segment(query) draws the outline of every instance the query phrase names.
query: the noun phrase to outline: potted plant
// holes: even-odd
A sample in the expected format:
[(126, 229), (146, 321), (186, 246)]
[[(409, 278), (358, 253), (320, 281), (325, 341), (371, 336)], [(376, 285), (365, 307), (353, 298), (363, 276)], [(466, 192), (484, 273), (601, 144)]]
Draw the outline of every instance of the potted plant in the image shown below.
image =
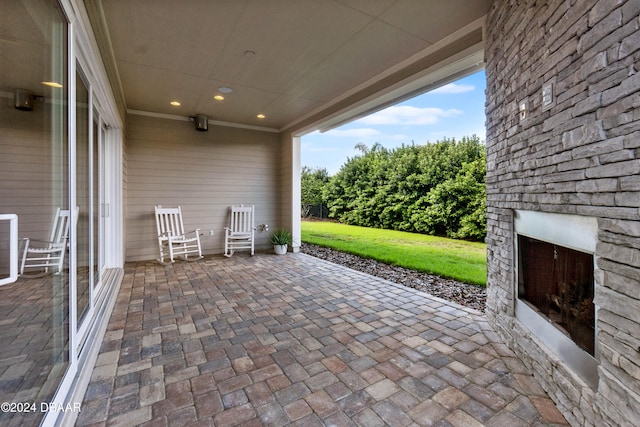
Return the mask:
[(270, 241), (274, 248), (275, 254), (282, 255), (286, 254), (288, 248), (288, 244), (290, 244), (292, 236), (286, 229), (282, 228), (278, 228), (270, 234)]

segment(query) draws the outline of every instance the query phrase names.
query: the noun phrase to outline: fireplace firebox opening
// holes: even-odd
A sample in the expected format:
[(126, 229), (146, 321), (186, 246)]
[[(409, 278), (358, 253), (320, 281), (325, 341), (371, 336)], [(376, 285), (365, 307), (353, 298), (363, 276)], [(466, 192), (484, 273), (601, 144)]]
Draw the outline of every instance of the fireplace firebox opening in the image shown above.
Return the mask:
[(581, 348), (594, 356), (595, 329), (594, 282), (593, 255), (525, 236), (518, 235), (519, 263), (518, 294), (521, 299), (531, 304), (555, 326), (568, 336)]
[(598, 370), (599, 352), (597, 322), (597, 306), (593, 302), (599, 286), (598, 279), (602, 275), (598, 272), (595, 253), (598, 239), (598, 225), (596, 217), (523, 210), (514, 210), (514, 290), (515, 316), (522, 326), (530, 332), (534, 340), (541, 344), (543, 349), (555, 355), (567, 368), (586, 382), (595, 391), (599, 383)]

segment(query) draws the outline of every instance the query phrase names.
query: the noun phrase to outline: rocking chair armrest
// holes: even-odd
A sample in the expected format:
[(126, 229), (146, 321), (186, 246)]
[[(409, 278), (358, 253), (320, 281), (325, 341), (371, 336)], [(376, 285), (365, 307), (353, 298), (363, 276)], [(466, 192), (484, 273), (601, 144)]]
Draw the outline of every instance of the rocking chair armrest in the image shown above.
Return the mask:
[(58, 242), (47, 240), (37, 239), (26, 237), (25, 237), (21, 239), (26, 242), (35, 242), (49, 244), (57, 245), (61, 245), (61, 246), (65, 244), (67, 240), (65, 237), (62, 242)]
[(190, 234), (194, 234), (195, 236), (199, 236), (203, 234), (199, 231), (202, 229), (198, 228), (197, 229), (189, 231), (186, 231), (184, 234), (184, 236), (186, 236)]

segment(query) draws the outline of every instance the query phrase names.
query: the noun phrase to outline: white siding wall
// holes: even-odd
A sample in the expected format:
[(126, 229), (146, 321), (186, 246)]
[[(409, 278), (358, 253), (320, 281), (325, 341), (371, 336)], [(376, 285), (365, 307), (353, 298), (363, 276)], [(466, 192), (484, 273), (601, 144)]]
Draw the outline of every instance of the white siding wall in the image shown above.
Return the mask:
[[(203, 249), (206, 254), (218, 254), (224, 252), (223, 229), (228, 224), (228, 207), (233, 204), (256, 205), (256, 225), (263, 223), (269, 224), (272, 229), (280, 225), (280, 168), (281, 163), (279, 134), (259, 131), (209, 125), (209, 132), (197, 132), (192, 122), (165, 119), (134, 115), (127, 115), (126, 154), (127, 158), (126, 179), (126, 261), (156, 259), (158, 253), (153, 205), (175, 206), (182, 205), (185, 229), (201, 228)], [(269, 248), (268, 233), (257, 231), (256, 242), (258, 248)], [(214, 230), (214, 236), (209, 236), (209, 230)]]
[[(128, 211), (128, 200), (127, 196), (128, 192), (128, 171), (129, 173), (128, 164), (128, 149), (126, 144), (127, 138), (127, 132), (125, 127), (122, 132), (123, 143), (122, 144), (122, 216), (123, 214), (122, 223), (122, 238), (120, 243), (122, 248), (122, 258), (123, 262), (126, 261), (126, 249), (127, 245), (126, 236), (128, 236), (128, 228), (126, 214)], [(110, 173), (107, 170), (107, 175)]]
[[(19, 239), (26, 237), (48, 241), (53, 215), (57, 207), (64, 207), (59, 199), (51, 196), (63, 191), (61, 182), (66, 178), (52, 164), (66, 164), (66, 151), (61, 153), (52, 148), (48, 125), (51, 118), (48, 110), (39, 106), (32, 111), (18, 111), (13, 106), (13, 99), (3, 97), (0, 106), (0, 187), (0, 214), (17, 214), (19, 218)], [(8, 251), (9, 245), (8, 222), (2, 222), (0, 226), (0, 275), (5, 276), (8, 270)]]

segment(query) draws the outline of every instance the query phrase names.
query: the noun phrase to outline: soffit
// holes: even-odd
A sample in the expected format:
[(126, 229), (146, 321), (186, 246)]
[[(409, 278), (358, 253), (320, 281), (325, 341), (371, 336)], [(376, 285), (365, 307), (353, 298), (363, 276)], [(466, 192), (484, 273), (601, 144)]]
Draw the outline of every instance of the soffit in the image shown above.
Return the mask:
[[(374, 83), (399, 64), (431, 53), (445, 39), (486, 14), (491, 0), (308, 0), (189, 0), (178, 2), (171, 0), (85, 0), (93, 26), (103, 22), (107, 29), (96, 34), (108, 34), (112, 52), (102, 51), (114, 60), (128, 109), (162, 114), (187, 115), (204, 114), (215, 120), (282, 129), (306, 116), (322, 118), (322, 112), (354, 89)], [(218, 86), (230, 86), (234, 90), (221, 102), (213, 101)], [(183, 104), (177, 108), (168, 105), (174, 98)], [(267, 115), (265, 120), (256, 119), (258, 112)], [(244, 55), (247, 50), (255, 52), (253, 56)], [(96, 9), (103, 15), (96, 20)]]

